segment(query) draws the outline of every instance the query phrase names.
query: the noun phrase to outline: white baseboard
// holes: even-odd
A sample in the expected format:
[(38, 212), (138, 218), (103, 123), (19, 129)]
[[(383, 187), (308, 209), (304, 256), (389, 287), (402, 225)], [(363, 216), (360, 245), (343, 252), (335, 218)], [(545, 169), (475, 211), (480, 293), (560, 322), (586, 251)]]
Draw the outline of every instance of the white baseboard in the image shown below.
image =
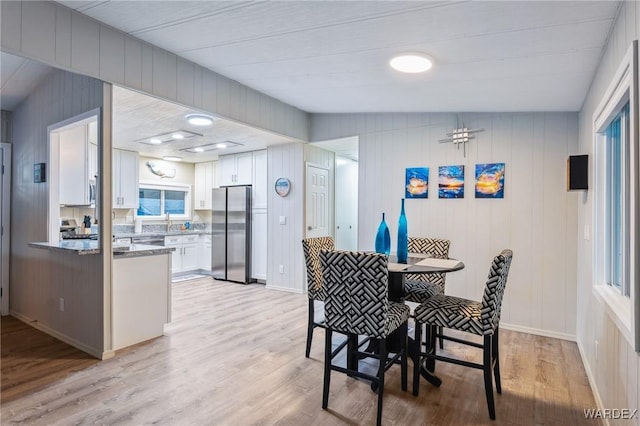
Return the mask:
[(111, 358), (115, 355), (115, 351), (101, 351), (95, 348), (89, 346), (75, 339), (49, 327), (19, 313), (11, 310), (10, 315), (14, 317), (28, 325), (41, 331), (90, 355), (102, 360)]
[(265, 289), (273, 290), (284, 291), (298, 294), (302, 294), (305, 292), (302, 290), (298, 289), (294, 289), (286, 287), (273, 286), (268, 284), (267, 283)]
[(534, 328), (527, 327), (500, 322), (500, 328), (515, 331), (531, 334), (571, 341), (576, 343), (576, 336), (564, 333), (555, 332), (551, 331)]
[[(604, 409), (604, 405), (603, 403), (596, 384), (595, 378), (592, 373), (591, 369), (587, 360), (585, 352), (583, 347), (579, 340), (577, 340), (577, 344), (582, 361), (584, 368), (588, 378), (589, 383), (595, 398), (597, 407), (600, 409)], [(605, 426), (610, 426), (609, 419), (603, 419), (602, 420)]]

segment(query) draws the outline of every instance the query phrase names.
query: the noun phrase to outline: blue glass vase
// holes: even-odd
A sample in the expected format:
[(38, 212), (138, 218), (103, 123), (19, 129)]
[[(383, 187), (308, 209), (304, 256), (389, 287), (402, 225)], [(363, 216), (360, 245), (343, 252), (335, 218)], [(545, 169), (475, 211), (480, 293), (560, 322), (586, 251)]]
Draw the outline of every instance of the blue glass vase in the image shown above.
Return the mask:
[(401, 211), (398, 224), (397, 254), (398, 263), (406, 263), (408, 254), (407, 220), (406, 218), (404, 205), (405, 203), (404, 197), (401, 201)]
[(388, 227), (385, 221), (385, 214), (383, 211), (382, 216), (382, 220), (378, 228), (375, 241), (375, 251), (378, 253), (384, 254), (388, 256), (390, 252), (390, 235)]

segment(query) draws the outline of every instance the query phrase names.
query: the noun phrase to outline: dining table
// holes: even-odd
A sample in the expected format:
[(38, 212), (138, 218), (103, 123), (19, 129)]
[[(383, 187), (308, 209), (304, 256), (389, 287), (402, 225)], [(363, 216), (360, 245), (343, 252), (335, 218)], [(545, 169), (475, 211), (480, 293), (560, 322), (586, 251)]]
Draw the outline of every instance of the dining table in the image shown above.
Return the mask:
[[(389, 255), (388, 262), (388, 297), (390, 301), (404, 303), (406, 294), (405, 287), (406, 276), (409, 274), (427, 275), (437, 273), (446, 273), (458, 271), (465, 267), (464, 263), (458, 259), (442, 258), (435, 257), (428, 254), (418, 253), (409, 253), (407, 259), (406, 263), (400, 262), (395, 254)], [(400, 344), (399, 333), (397, 329), (387, 337), (386, 342), (390, 352), (394, 352), (399, 350)], [(415, 360), (415, 351), (420, 351), (420, 346), (409, 336), (408, 347), (409, 356)], [(440, 380), (431, 374), (428, 368), (421, 368), (421, 374), (428, 381), (434, 384)], [(370, 341), (368, 347), (363, 351), (366, 353), (377, 353), (377, 348), (374, 342)], [(347, 362), (352, 369), (357, 369), (357, 363), (358, 361), (356, 357), (348, 357)], [(355, 341), (350, 342), (349, 346), (353, 348), (357, 346), (357, 337)], [(427, 348), (428, 351), (435, 348)], [(432, 339), (427, 339), (428, 343)]]

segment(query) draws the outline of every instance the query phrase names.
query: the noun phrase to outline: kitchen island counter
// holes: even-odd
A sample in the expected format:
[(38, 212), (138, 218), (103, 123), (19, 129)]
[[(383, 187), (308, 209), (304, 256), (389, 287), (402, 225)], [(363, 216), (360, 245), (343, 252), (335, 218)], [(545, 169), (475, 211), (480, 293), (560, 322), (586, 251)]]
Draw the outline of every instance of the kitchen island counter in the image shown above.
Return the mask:
[[(29, 243), (29, 247), (58, 251), (80, 255), (100, 254), (102, 251), (97, 240), (63, 240), (58, 242), (33, 242)], [(115, 258), (128, 257), (133, 257), (148, 256), (164, 254), (170, 254), (176, 248), (139, 244), (130, 244), (126, 245), (119, 245), (112, 248), (113, 253)]]

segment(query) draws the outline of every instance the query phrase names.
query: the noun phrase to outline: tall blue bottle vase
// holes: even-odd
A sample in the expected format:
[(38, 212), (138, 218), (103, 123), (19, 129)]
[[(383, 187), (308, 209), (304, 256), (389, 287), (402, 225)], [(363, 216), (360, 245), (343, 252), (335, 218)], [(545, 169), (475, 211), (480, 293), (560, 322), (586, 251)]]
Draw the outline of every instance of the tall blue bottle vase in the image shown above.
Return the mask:
[(375, 241), (375, 251), (378, 253), (384, 254), (388, 256), (390, 253), (390, 235), (388, 227), (385, 221), (385, 214), (383, 211), (382, 216), (382, 220), (378, 228)]
[(406, 263), (408, 255), (408, 239), (407, 222), (404, 205), (405, 203), (404, 197), (401, 201), (401, 211), (398, 224), (397, 254), (398, 263)]

